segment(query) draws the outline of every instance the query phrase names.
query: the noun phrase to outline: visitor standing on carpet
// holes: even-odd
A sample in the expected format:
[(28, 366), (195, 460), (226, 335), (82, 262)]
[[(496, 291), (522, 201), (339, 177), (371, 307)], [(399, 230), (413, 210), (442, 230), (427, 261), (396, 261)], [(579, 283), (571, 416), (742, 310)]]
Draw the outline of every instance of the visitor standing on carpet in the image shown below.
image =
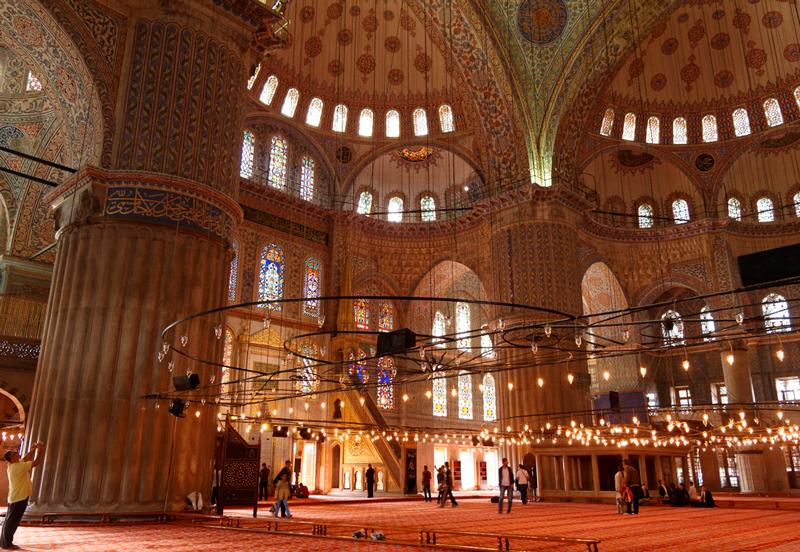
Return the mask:
[(498, 513), (502, 514), (504, 495), (508, 494), (508, 504), (507, 513), (510, 514), (513, 497), (513, 487), (514, 475), (512, 469), (508, 464), (508, 458), (502, 458), (502, 465), (498, 471), (498, 478), (500, 490), (498, 505)]
[(281, 512), (281, 517), (293, 517), (289, 509), (288, 502), (291, 495), (291, 489), (288, 480), (288, 475), (285, 473), (281, 473), (280, 478), (277, 483), (275, 489), (275, 503), (273, 515), (274, 517), (278, 517), (279, 509)]
[(632, 499), (627, 505), (627, 514), (639, 515), (639, 500), (641, 497), (641, 480), (638, 472), (626, 458), (623, 462), (624, 466), (624, 475), (623, 482), (626, 487), (630, 488)]
[(216, 463), (215, 463), (213, 467), (212, 474), (212, 481), (211, 502), (212, 506), (217, 506), (219, 499), (219, 491), (221, 484), (221, 471)]
[(450, 467), (449, 462), (445, 462), (444, 466), (445, 484), (445, 494), (442, 500), (442, 508), (444, 505), (445, 501), (449, 498), (452, 507), (459, 506), (455, 499), (453, 493), (454, 484), (453, 483), (453, 475)]
[(431, 484), (432, 476), (431, 472), (428, 470), (428, 466), (425, 464), (422, 476), (422, 486), (424, 501), (429, 503), (431, 500), (431, 492), (430, 488)]
[(270, 471), (268, 467), (267, 469), (266, 463), (262, 463), (262, 465), (259, 474), (259, 500), (268, 500), (268, 487)]
[(516, 475), (515, 480), (518, 490), (520, 491), (522, 504), (527, 504), (528, 478), (528, 474), (523, 465), (519, 463), (518, 468)]
[(277, 485), (283, 475), (287, 475), (287, 481), (289, 482), (290, 492), (291, 494), (291, 484), (292, 466), (292, 462), (289, 460), (287, 460), (284, 467), (282, 468), (276, 476), (273, 481), (273, 485)]
[(365, 477), (367, 488), (367, 493), (368, 498), (374, 498), (375, 471), (372, 465), (368, 463), (368, 468), (365, 473)]
[(444, 466), (440, 466), (437, 471), (437, 487), (438, 489), (437, 504), (442, 504), (446, 493), (445, 475), (444, 470)]
[(617, 513), (621, 515), (625, 513), (624, 488), (624, 469), (622, 465), (620, 465), (614, 477), (614, 489), (616, 493), (616, 499)]
[(7, 471), (9, 484), (8, 503), (5, 519), (0, 536), (0, 548), (14, 550), (21, 548), (13, 543), (14, 535), (25, 512), (32, 489), (31, 469), (40, 465), (44, 454), (44, 443), (38, 441), (22, 459), (16, 451), (7, 451), (3, 457), (8, 464)]

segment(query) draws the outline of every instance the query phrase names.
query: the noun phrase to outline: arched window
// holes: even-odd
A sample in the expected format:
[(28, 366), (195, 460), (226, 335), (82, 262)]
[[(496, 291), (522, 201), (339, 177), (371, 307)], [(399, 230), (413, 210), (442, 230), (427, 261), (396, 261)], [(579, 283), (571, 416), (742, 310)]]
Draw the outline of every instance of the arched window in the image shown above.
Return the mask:
[(418, 108), (413, 111), (413, 124), (414, 132), (415, 136), (424, 136), (428, 134), (428, 125), (426, 111), (422, 108)]
[(308, 109), (306, 119), (306, 124), (315, 127), (319, 127), (321, 121), (322, 113), (324, 105), (322, 100), (317, 97), (311, 99)]
[(373, 198), (371, 193), (367, 191), (362, 191), (359, 196), (357, 208), (357, 213), (364, 215), (369, 215), (371, 211), (372, 201)]
[(260, 62), (256, 67), (254, 72), (250, 77), (248, 80), (247, 85), (247, 90), (251, 90), (257, 78), (260, 71), (261, 66)]
[(287, 117), (291, 118), (294, 116), (299, 99), (299, 91), (295, 88), (290, 88), (287, 92), (281, 110), (281, 114)]
[(312, 157), (305, 155), (301, 161), (301, 179), (300, 194), (301, 198), (308, 201), (312, 200), (314, 196), (315, 174), (315, 163)]
[(470, 305), (459, 301), (456, 305), (456, 321), (457, 343), (458, 349), (465, 351), (470, 350), (471, 340), (469, 336), (471, 329), (471, 318)]
[(673, 120), (673, 144), (682, 145), (687, 144), (688, 142), (687, 122), (685, 118), (681, 117), (678, 117)]
[(366, 354), (363, 350), (359, 349), (357, 357), (351, 352), (349, 355), (348, 374), (357, 376), (360, 382), (365, 383), (369, 380), (369, 374), (366, 362), (364, 359), (366, 358)]
[(791, 330), (791, 324), (788, 304), (784, 296), (775, 293), (771, 293), (762, 300), (762, 312), (767, 333), (787, 332)]
[[(258, 287), (258, 301), (274, 301), (281, 300), (283, 296), (285, 265), (285, 258), (283, 250), (276, 243), (271, 243), (264, 247), (261, 254)], [(274, 303), (268, 307), (275, 311), (282, 311), (282, 303)]]
[(652, 228), (654, 220), (653, 214), (653, 210), (652, 205), (645, 203), (639, 205), (637, 210), (638, 220), (638, 224), (639, 228)]
[(376, 398), (377, 406), (384, 410), (391, 410), (394, 406), (393, 383), (396, 372), (395, 362), (391, 356), (383, 356), (378, 361), (378, 382), (376, 394)]
[(278, 136), (273, 136), (271, 140), (271, 144), (269, 161), (268, 180), (269, 185), (277, 189), (283, 190), (287, 182), (287, 170), (288, 148), (287, 142), (282, 138)]
[(796, 217), (800, 218), (800, 192), (798, 192), (793, 195), (793, 201), (795, 213)]
[(447, 133), (455, 131), (454, 119), (452, 109), (450, 105), (444, 104), (438, 108), (440, 127), (442, 133)]
[(703, 141), (707, 143), (714, 142), (718, 141), (717, 123), (715, 115), (707, 114), (702, 119), (702, 133)]
[(387, 301), (381, 304), (380, 307), (378, 325), (378, 330), (384, 332), (388, 332), (392, 331), (393, 327), (393, 307), (391, 303)]
[(319, 298), (321, 289), (321, 264), (318, 259), (311, 257), (305, 261), (305, 276), (303, 297), (305, 298), (303, 309), (305, 315), (318, 317), (321, 311)]
[[(446, 332), (445, 325), (445, 317), (440, 311), (436, 311), (433, 318), (432, 327), (432, 335), (435, 338), (440, 338), (444, 336)], [(445, 347), (444, 340), (440, 339), (434, 339), (433, 341), (437, 343), (437, 347)]]
[(237, 241), (234, 241), (232, 245), (233, 253), (233, 257), (230, 263), (229, 280), (229, 288), (228, 297), (229, 301), (234, 302), (236, 299), (237, 294), (238, 276), (239, 246)]
[(266, 80), (261, 92), (259, 99), (263, 104), (267, 105), (271, 105), (275, 95), (279, 83), (278, 78), (274, 75), (270, 75)]
[(730, 197), (727, 201), (727, 212), (728, 218), (738, 221), (742, 221), (742, 215), (741, 204), (739, 200), (735, 197)]
[(255, 141), (253, 133), (249, 130), (245, 130), (243, 136), (240, 169), (240, 176), (243, 178), (251, 178), (253, 174), (254, 157)]
[(732, 117), (735, 135), (738, 137), (749, 135), (751, 131), (748, 111), (744, 108), (738, 108), (733, 112)]
[(757, 211), (757, 218), (759, 223), (773, 222), (775, 219), (775, 214), (772, 200), (766, 196), (758, 199), (756, 203)]
[(646, 142), (650, 144), (660, 144), (660, 122), (659, 118), (655, 116), (648, 117), (646, 132)]
[(26, 92), (42, 92), (42, 85), (38, 78), (30, 71), (28, 71), (26, 81)]
[(716, 330), (713, 314), (707, 305), (701, 309), (700, 316), (701, 331), (704, 341), (709, 342), (715, 340), (714, 334)]
[(600, 134), (604, 136), (610, 136), (613, 128), (615, 113), (613, 109), (607, 108), (605, 111), (604, 116), (602, 120), (600, 130)]
[(494, 378), (491, 374), (485, 374), (483, 380), (483, 421), (495, 421), (497, 417), (497, 409), (496, 390)]
[[(296, 389), (301, 393), (311, 393), (316, 390), (319, 380), (315, 369), (314, 362), (308, 358), (302, 358), (302, 365), (299, 370), (298, 377), (296, 384)], [(304, 357), (316, 358), (316, 347), (310, 343), (304, 343), (300, 352)]]
[(495, 358), (496, 354), (493, 343), (491, 335), (484, 328), (483, 332), (480, 338), (481, 351), (481, 355), (485, 358)]
[(394, 110), (390, 110), (386, 113), (385, 126), (385, 131), (386, 137), (396, 138), (400, 137), (400, 116), (398, 111)]
[(689, 222), (690, 219), (690, 215), (688, 203), (685, 199), (676, 199), (672, 204), (673, 219), (675, 224), (683, 224)]
[(447, 385), (446, 378), (442, 375), (436, 375), (436, 369), (435, 367), (432, 382), (433, 407), (432, 410), (433, 416), (440, 417), (447, 417)]
[(337, 104), (334, 110), (332, 126), (332, 131), (342, 133), (346, 131), (347, 120), (348, 114), (348, 109), (346, 105), (342, 104)]
[(423, 222), (431, 222), (436, 220), (436, 212), (435, 201), (432, 196), (425, 196), (420, 199), (421, 218)]
[(472, 383), (471, 376), (468, 372), (462, 370), (459, 372), (458, 383), (459, 417), (461, 419), (469, 420), (473, 419)]
[(676, 346), (684, 344), (684, 326), (680, 314), (672, 310), (668, 310), (661, 317), (662, 334), (665, 346)]
[(784, 123), (782, 112), (778, 100), (774, 98), (768, 98), (763, 105), (765, 115), (768, 126), (772, 127), (780, 125)]
[(369, 309), (367, 301), (364, 299), (359, 299), (354, 302), (354, 321), (357, 328), (366, 330), (369, 329)]
[(389, 199), (388, 206), (388, 214), (387, 219), (391, 222), (402, 222), (403, 212), (403, 200), (400, 196), (395, 196)]
[(228, 394), (230, 393), (231, 369), (229, 368), (233, 363), (234, 334), (229, 328), (226, 328), (224, 338), (223, 354), (222, 363), (224, 365), (221, 370), (220, 379), (220, 390), (223, 399), (229, 399)]
[(360, 113), (359, 118), (358, 135), (364, 137), (371, 137), (373, 134), (373, 129), (374, 115), (372, 109), (364, 108)]
[(635, 136), (636, 122), (636, 115), (632, 112), (630, 112), (625, 115), (623, 126), (622, 139), (630, 141), (634, 140)]

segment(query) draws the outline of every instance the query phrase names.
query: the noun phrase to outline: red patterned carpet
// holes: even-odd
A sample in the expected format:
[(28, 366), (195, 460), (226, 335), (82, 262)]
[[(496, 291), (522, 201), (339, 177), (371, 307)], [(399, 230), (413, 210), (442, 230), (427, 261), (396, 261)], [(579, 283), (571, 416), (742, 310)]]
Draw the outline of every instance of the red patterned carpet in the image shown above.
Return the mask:
[[(758, 551), (800, 551), (800, 511), (734, 508), (709, 510), (685, 508), (643, 507), (640, 516), (617, 516), (612, 505), (540, 503), (523, 506), (515, 502), (511, 515), (497, 515), (496, 506), (483, 499), (462, 500), (458, 508), (439, 508), (419, 501), (365, 504), (295, 505), (293, 512), (296, 520), (368, 524), (373, 527), (408, 526), (482, 532), (511, 532), (521, 534), (600, 538), (599, 551)], [(302, 551), (373, 550), (414, 550), (406, 546), (317, 539), (306, 537), (204, 527), (181, 524), (60, 528), (56, 527), (21, 527), (15, 540), (26, 550), (56, 550), (137, 552), (143, 550), (199, 551), (270, 550)], [(242, 517), (242, 528), (258, 528), (264, 525), (264, 520)], [(527, 548), (555, 550), (582, 550), (580, 546), (536, 546)], [(486, 540), (472, 544), (490, 544)]]

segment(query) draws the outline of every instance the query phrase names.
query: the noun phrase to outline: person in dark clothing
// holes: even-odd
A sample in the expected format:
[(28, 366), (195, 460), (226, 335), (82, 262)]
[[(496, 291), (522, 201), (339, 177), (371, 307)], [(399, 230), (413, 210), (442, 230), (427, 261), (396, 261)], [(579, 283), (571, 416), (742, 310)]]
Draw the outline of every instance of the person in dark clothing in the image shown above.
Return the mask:
[(262, 463), (262, 465), (259, 474), (259, 500), (268, 500), (268, 491), (270, 470), (267, 468), (266, 463)]
[(424, 500), (426, 502), (431, 502), (431, 492), (430, 488), (431, 484), (432, 476), (431, 472), (428, 470), (428, 466), (425, 464), (422, 476), (422, 488)]
[(641, 482), (638, 471), (633, 466), (626, 458), (623, 462), (624, 466), (624, 475), (623, 482), (626, 487), (630, 488), (632, 496), (632, 500), (627, 505), (627, 514), (639, 515), (639, 501), (642, 495), (641, 490)]
[(676, 507), (686, 506), (690, 502), (689, 496), (684, 484), (682, 483), (677, 487), (673, 486), (670, 490), (670, 502), (671, 506)]
[(659, 497), (663, 499), (668, 497), (669, 493), (669, 492), (666, 486), (664, 485), (662, 480), (658, 480), (658, 489)]
[(712, 493), (706, 486), (702, 486), (700, 495), (699, 500), (690, 502), (692, 507), (711, 508), (716, 506), (713, 498)]
[(367, 488), (368, 498), (374, 498), (375, 471), (371, 464), (368, 464), (368, 468), (365, 473), (365, 477)]
[(278, 482), (284, 474), (287, 475), (287, 480), (290, 484), (291, 489), (292, 468), (292, 464), (290, 460), (287, 460), (284, 467), (280, 471), (273, 480), (273, 485), (277, 485)]
[(498, 470), (498, 479), (500, 490), (498, 505), (498, 513), (502, 514), (502, 509), (505, 494), (508, 496), (508, 506), (507, 513), (510, 513), (513, 497), (514, 472), (508, 462), (508, 458), (503, 458), (502, 465)]
[(449, 465), (449, 462), (445, 462), (445, 479), (446, 493), (442, 499), (442, 507), (445, 501), (449, 498), (451, 503), (451, 506), (454, 507), (458, 506), (453, 494), (453, 479), (452, 472)]

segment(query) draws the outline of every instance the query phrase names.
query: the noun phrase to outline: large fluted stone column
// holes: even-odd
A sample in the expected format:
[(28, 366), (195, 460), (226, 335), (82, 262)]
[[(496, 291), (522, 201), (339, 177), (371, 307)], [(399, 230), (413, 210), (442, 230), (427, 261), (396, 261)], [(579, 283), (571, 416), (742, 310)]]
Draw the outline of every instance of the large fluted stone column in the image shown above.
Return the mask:
[[(158, 362), (162, 328), (171, 320), (224, 304), (230, 256), (230, 241), (242, 216), (237, 201), (242, 102), (247, 74), (244, 61), (253, 31), (268, 20), (268, 8), (252, 1), (246, 10), (217, 15), (215, 11), (234, 7), (235, 2), (173, 2), (151, 2), (143, 12), (152, 18), (135, 21), (119, 92), (121, 124), (117, 125), (113, 169), (86, 168), (49, 196), (56, 217), (58, 250), (27, 434), (29, 443), (40, 440), (48, 443), (43, 465), (35, 471), (32, 509), (40, 511), (149, 512), (182, 507), (182, 497), (193, 489), (208, 493), (215, 436), (215, 411), (210, 404), (192, 406), (185, 420), (169, 416), (166, 403), (143, 399), (146, 394), (172, 390), (169, 356)], [(187, 335), (186, 352), (209, 359), (218, 359), (222, 348), (212, 329), (218, 320), (194, 321), (169, 341), (181, 349), (181, 335)], [(207, 384), (212, 370), (174, 356), (174, 375), (196, 371)]]

